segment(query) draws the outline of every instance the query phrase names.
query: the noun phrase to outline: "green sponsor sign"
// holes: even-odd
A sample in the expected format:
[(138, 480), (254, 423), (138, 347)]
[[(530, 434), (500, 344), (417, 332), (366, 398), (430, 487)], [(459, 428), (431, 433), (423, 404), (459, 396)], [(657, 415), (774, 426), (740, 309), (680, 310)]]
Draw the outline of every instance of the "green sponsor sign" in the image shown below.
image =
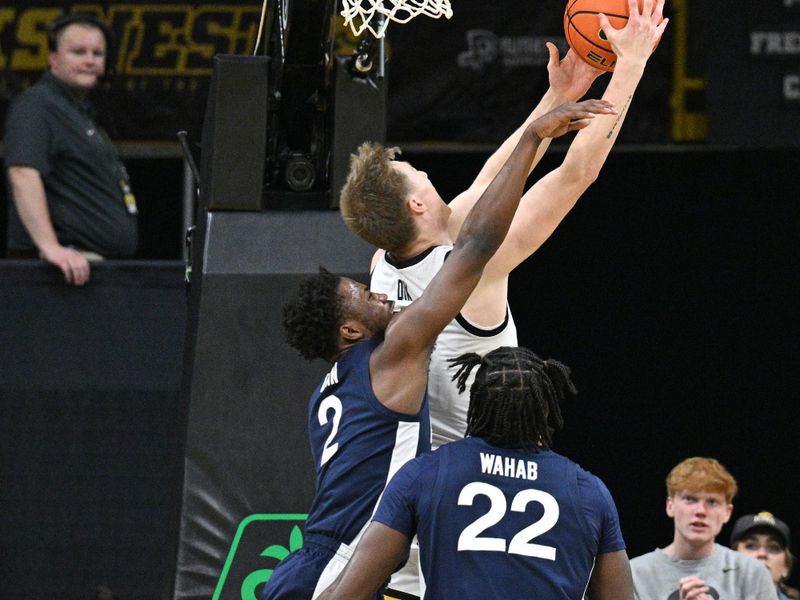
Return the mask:
[(261, 589), (271, 576), (276, 565), (291, 553), (302, 547), (303, 541), (302, 524), (307, 518), (307, 514), (253, 514), (242, 520), (233, 539), (228, 555), (211, 600), (231, 599), (258, 600)]

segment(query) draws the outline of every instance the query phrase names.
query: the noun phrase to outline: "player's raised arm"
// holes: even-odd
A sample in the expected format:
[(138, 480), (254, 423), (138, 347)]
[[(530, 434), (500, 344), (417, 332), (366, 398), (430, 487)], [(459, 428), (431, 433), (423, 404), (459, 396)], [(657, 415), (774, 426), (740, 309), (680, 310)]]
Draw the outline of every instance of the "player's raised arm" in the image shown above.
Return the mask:
[(481, 278), (483, 268), (503, 241), (520, 200), (530, 164), (542, 139), (560, 136), (567, 132), (585, 127), (596, 114), (613, 114), (614, 110), (608, 102), (589, 100), (580, 103), (562, 105), (529, 125), (509, 158), (467, 217), (451, 254), (420, 298), (394, 319), (387, 328), (384, 343), (374, 352), (370, 361), (370, 372), (373, 376), (373, 390), (382, 403), (399, 412), (414, 414), (419, 410), (427, 378), (427, 362), (435, 339), (442, 330), (459, 312)]
[(663, 18), (663, 0), (645, 0), (641, 11), (637, 8), (636, 0), (629, 0), (631, 7), (630, 17), (624, 29), (615, 29), (601, 16), (601, 22), (608, 38), (618, 56), (618, 62), (602, 98), (619, 109), (614, 115), (598, 115), (589, 126), (576, 135), (562, 164), (558, 168), (544, 176), (525, 193), (506, 239), (486, 268), (483, 280), (462, 313), (468, 319), (488, 318), (489, 322), (496, 322), (505, 311), (505, 295), (497, 292), (497, 285), (505, 286), (508, 274), (535, 251), (553, 232), (579, 198), (596, 179), (615, 142), (631, 104), (634, 93), (643, 75), (645, 66), (654, 46), (662, 35), (668, 20)]
[[(497, 174), (516, 146), (528, 125), (541, 116), (563, 103), (577, 101), (585, 95), (596, 78), (604, 72), (582, 61), (571, 48), (562, 59), (556, 46), (548, 41), (549, 60), (547, 65), (549, 84), (549, 88), (529, 116), (501, 145), (487, 160), (470, 187), (450, 202), (451, 213), (448, 225), (449, 234), (455, 239), (469, 211)], [(541, 142), (529, 169), (529, 173), (536, 166), (548, 147), (551, 138), (546, 138)]]

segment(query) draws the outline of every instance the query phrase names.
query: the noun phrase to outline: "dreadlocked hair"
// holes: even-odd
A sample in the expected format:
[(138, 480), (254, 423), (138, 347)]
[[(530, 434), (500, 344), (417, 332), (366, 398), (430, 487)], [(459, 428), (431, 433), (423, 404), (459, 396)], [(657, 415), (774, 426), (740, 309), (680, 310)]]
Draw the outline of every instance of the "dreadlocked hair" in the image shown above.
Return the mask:
[(329, 361), (333, 358), (338, 350), (338, 328), (341, 322), (342, 312), (341, 298), (338, 291), (339, 277), (320, 267), (320, 273), (303, 280), (291, 301), (284, 305), (282, 311), (284, 328), (287, 342), (309, 361), (315, 358), (322, 358)]
[(478, 366), (474, 381), (471, 386), (466, 435), (478, 437), (497, 447), (534, 449), (538, 447), (551, 448), (553, 432), (564, 426), (559, 402), (567, 395), (576, 396), (577, 390), (570, 379), (570, 368), (552, 359), (542, 360), (530, 350), (520, 347), (500, 347), (483, 356), (473, 353), (467, 353), (449, 361), (451, 365), (458, 368), (453, 378), (460, 393), (465, 391), (471, 371)]

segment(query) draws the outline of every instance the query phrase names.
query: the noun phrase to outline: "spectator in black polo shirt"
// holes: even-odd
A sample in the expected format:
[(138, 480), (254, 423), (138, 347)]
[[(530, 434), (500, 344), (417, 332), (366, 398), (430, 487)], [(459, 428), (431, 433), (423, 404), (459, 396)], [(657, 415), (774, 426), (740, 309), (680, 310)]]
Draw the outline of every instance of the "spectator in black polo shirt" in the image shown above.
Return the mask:
[(138, 244), (137, 209), (126, 171), (113, 145), (101, 128), (95, 123), (87, 97), (105, 71), (106, 52), (109, 45), (109, 32), (106, 25), (91, 15), (69, 14), (58, 18), (51, 26), (51, 47), (48, 70), (36, 84), (17, 97), (11, 105), (6, 121), (5, 160), (13, 201), (9, 220), (8, 257), (39, 256), (60, 269), (68, 283), (82, 285), (88, 281), (90, 272), (89, 260), (106, 257), (123, 258), (135, 256)]

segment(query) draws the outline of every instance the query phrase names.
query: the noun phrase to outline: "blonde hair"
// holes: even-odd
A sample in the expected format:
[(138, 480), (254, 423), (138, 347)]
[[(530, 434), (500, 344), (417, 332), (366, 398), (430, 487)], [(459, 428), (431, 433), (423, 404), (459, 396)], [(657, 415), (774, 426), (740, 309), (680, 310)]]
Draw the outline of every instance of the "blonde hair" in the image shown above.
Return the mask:
[(351, 156), (349, 173), (340, 195), (340, 210), (344, 221), (349, 228), (361, 238), (378, 247), (393, 252), (399, 252), (414, 240), (417, 233), (415, 225), (406, 207), (406, 199), (410, 191), (408, 178), (392, 166), (392, 160), (401, 153), (398, 147), (387, 148), (376, 142), (365, 142), (358, 149), (358, 153)]
[(727, 503), (731, 503), (738, 490), (737, 482), (724, 466), (719, 463), (715, 458), (693, 457), (681, 462), (672, 469), (666, 479), (667, 494), (670, 498), (681, 491), (698, 492), (703, 491), (719, 493), (725, 496)]

